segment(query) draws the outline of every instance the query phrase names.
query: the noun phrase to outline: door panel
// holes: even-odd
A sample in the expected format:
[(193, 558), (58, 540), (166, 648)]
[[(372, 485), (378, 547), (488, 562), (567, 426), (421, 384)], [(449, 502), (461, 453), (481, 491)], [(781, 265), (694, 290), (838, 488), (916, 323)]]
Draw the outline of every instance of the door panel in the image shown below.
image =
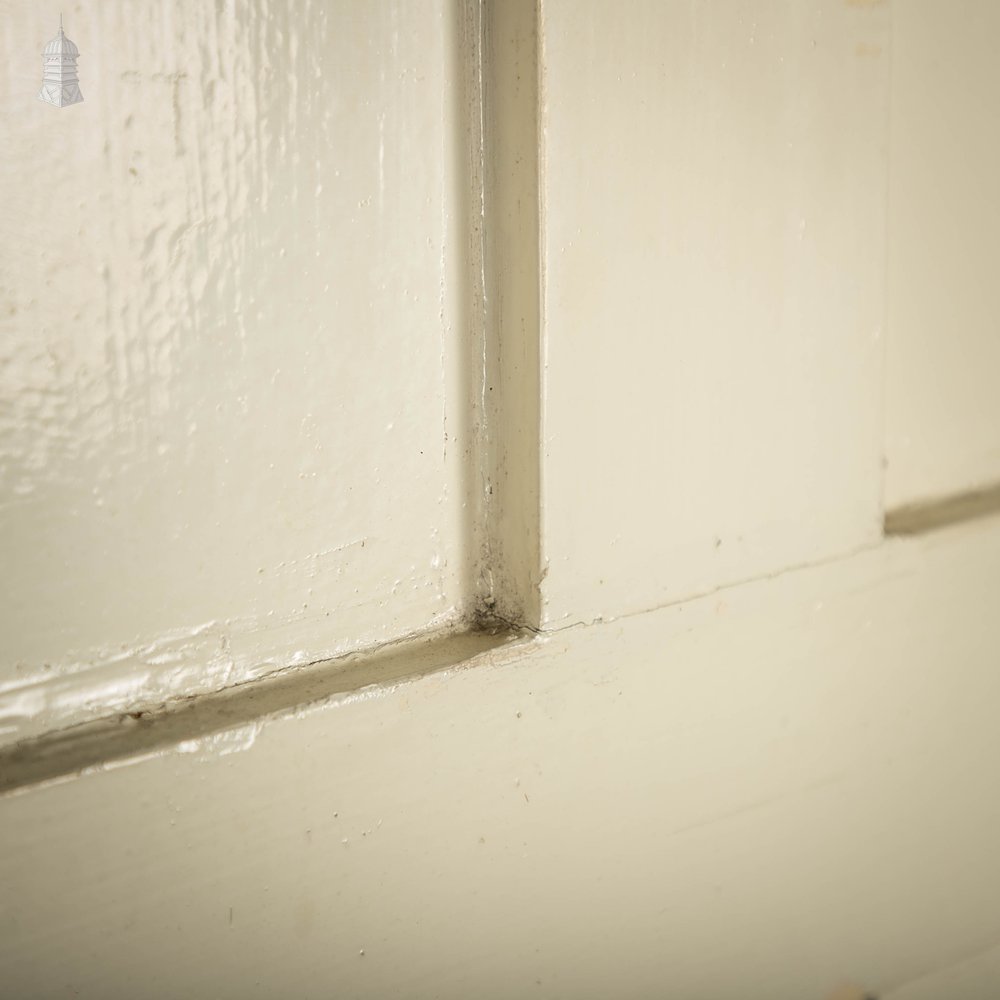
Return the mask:
[(6, 83), (0, 108), (5, 148), (0, 182), (0, 561), (0, 740), (133, 704), (220, 686), (291, 663), (310, 661), (412, 632), (453, 613), (462, 600), (465, 419), (458, 316), (456, 15), (451, 3), (208, 4), (201, 2), (84, 2), (66, 13), (66, 32), (80, 48), (81, 104), (59, 109), (38, 101), (42, 47), (58, 29), (58, 8), (20, 0), (5, 4), (0, 33)]
[(887, 368), (886, 504), (894, 508), (973, 490), (1000, 481), (1000, 287), (996, 275), (996, 248), (1000, 239), (1000, 201), (996, 193), (1000, 171), (1000, 110), (996, 103), (1000, 74), (991, 40), (1000, 32), (1000, 7), (988, 0), (926, 1), (900, 4), (893, 10), (893, 85), (891, 137), (889, 292), (889, 330)]
[(880, 534), (882, 356), (883, 352), (888, 14), (884, 6), (799, 1), (726, 4), (550, 0), (541, 7), (544, 45), (543, 168), (544, 338), (543, 455), (544, 618), (554, 625), (643, 609), (758, 574), (852, 550)]

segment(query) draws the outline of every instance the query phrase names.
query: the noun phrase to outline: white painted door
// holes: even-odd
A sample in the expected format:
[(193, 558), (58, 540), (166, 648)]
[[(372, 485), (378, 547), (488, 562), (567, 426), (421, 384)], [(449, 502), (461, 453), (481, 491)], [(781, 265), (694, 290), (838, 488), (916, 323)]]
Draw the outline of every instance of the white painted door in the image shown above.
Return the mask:
[[(757, 0), (743, 4), (578, 0), (274, 5), (82, 4), (65, 25), (80, 46), (82, 106), (38, 105), (11, 58), (2, 112), (15, 139), (4, 182), (11, 229), (0, 250), (17, 309), (4, 314), (4, 475), (19, 477), (3, 496), (7, 643), (7, 747), (0, 750), (0, 971), (11, 996), (422, 997), (988, 998), (1000, 985), (998, 753), (1000, 522), (969, 490), (988, 493), (997, 399), (990, 386), (989, 181), (995, 150), (988, 109), (990, 3)], [(52, 14), (15, 2), (1, 30), (10, 54)], [(31, 165), (40, 145), (73, 200), (52, 208)], [(116, 279), (88, 286), (73, 222), (85, 247)], [(163, 456), (145, 451), (154, 428), (167, 432)], [(162, 475), (182, 490), (180, 501), (152, 489)], [(943, 331), (949, 307), (965, 321)]]

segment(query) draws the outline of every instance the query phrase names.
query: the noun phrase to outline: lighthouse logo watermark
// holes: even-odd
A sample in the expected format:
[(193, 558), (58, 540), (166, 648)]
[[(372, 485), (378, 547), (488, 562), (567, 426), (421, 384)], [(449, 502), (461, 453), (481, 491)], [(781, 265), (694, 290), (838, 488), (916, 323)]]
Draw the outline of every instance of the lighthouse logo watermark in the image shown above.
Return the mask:
[(60, 17), (59, 33), (44, 47), (43, 54), (44, 77), (38, 99), (57, 107), (63, 107), (83, 102), (83, 98), (79, 85), (76, 63), (79, 56), (79, 49), (64, 33), (61, 15)]

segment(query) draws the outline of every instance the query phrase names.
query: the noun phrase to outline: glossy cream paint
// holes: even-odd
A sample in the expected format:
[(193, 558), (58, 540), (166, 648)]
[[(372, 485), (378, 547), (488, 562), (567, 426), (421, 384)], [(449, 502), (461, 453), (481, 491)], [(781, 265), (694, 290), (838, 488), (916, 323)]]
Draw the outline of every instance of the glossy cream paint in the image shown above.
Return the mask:
[(544, 361), (542, 399), (543, 620), (552, 626), (639, 611), (741, 579), (856, 550), (880, 536), (889, 10), (886, 4), (798, 0), (752, 3), (686, 3), (549, 0), (541, 5)]
[(58, 4), (7, 0), (0, 15), (0, 50), (3, 54), (0, 283), (0, 740), (124, 706), (215, 687), (272, 669), (384, 641), (455, 616), (466, 592), (465, 457), (469, 434), (460, 345), (458, 206), (457, 8), (451, 2), (83, 2), (66, 11), (66, 30), (79, 47), (84, 104), (59, 110), (37, 101), (42, 47), (59, 26)]
[[(13, 996), (256, 996), (629, 998), (975, 1000), (996, 996), (1000, 972), (997, 668), (1000, 523), (995, 516), (908, 540), (881, 537), (886, 367), (886, 231), (891, 90), (887, 53), (901, 5), (868, 0), (621, 3), (545, 0), (538, 11), (540, 419), (541, 634), (409, 683), (379, 683), (268, 719), (0, 797), (0, 967)], [(480, 305), (477, 337), (492, 329), (489, 307), (502, 305), (500, 357), (461, 346), (464, 362), (441, 379), (461, 392), (463, 414), (523, 435), (513, 410), (483, 400), (532, 357), (520, 335), (533, 310), (523, 258), (491, 286), (488, 263), (526, 250), (524, 199), (530, 173), (509, 147), (493, 161), (522, 171), (488, 182), (500, 210), (481, 233), (467, 204), (464, 316)], [(469, 37), (488, 40), (480, 79), (523, 80), (524, 13), (496, 0), (456, 34), (471, 59)], [(525, 106), (501, 101), (511, 120), (490, 121), (488, 88), (463, 75), (461, 120), (481, 119), (481, 139), (531, 135)], [(531, 496), (530, 448), (486, 441), (508, 464), (507, 495)], [(906, 7), (948, 49), (952, 4), (929, 0)], [(354, 475), (353, 457), (333, 450), (331, 474)], [(502, 381), (473, 383), (469, 363)], [(358, 2), (351, 13), (404, 9)], [(971, 436), (969, 464), (988, 471)], [(371, 621), (362, 602), (344, 620)], [(532, 579), (529, 559), (509, 579)], [(493, 523), (518, 525), (509, 506)]]

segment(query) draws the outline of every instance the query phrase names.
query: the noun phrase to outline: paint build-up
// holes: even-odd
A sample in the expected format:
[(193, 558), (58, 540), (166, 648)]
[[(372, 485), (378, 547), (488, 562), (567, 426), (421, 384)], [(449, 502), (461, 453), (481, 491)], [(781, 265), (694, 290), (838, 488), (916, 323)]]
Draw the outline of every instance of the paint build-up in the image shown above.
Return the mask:
[(0, 243), (0, 683), (1, 741), (35, 713), (40, 688), (52, 717), (117, 707), (140, 691), (154, 700), (231, 681), (294, 659), (306, 662), (390, 639), (448, 618), (461, 604), (465, 429), (458, 406), (452, 271), (455, 266), (455, 126), (446, 55), (453, 31), (451, 4), (323, 2), (230, 4), (86, 1), (74, 8), (72, 28), (86, 102), (59, 115), (37, 100), (36, 62), (26, 73), (21, 55), (40, 51), (54, 29), (47, 8), (19, 0), (5, 6), (0, 31), (4, 81), (3, 239)]

